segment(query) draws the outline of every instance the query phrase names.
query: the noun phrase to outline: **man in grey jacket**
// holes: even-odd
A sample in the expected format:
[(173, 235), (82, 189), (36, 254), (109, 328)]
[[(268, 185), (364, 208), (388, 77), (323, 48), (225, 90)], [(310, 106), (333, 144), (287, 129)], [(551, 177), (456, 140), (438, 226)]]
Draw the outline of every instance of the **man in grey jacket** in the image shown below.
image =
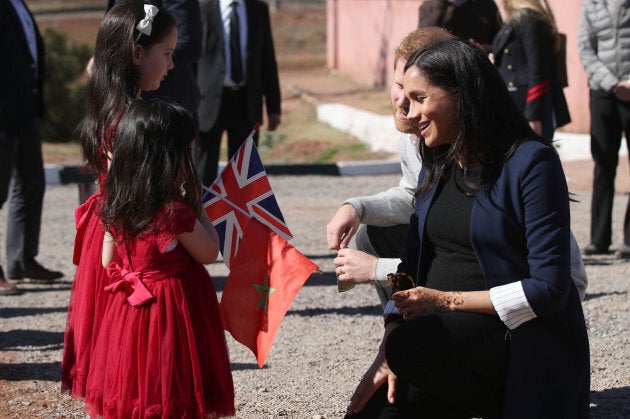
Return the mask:
[[(623, 132), (630, 149), (630, 4), (623, 0), (584, 0), (578, 30), (578, 43), (580, 58), (588, 76), (590, 95), (589, 103), (591, 118), (591, 152), (595, 163), (591, 215), (591, 243), (583, 249), (585, 255), (604, 254), (608, 252), (612, 237), (612, 208), (615, 189), (614, 188), (619, 149)], [(617, 249), (616, 256), (620, 258), (630, 258), (630, 199), (625, 216), (624, 225), (623, 244)]]
[[(327, 225), (327, 240), (330, 249), (339, 251), (334, 261), (340, 291), (351, 289), (356, 283), (375, 283), (381, 304), (385, 307), (391, 294), (391, 288), (387, 280), (387, 274), (396, 272), (405, 245), (410, 216), (414, 209), (414, 197), (421, 165), (417, 144), (419, 140), (413, 133), (417, 130), (415, 123), (406, 118), (409, 102), (403, 92), (404, 67), (408, 58), (418, 49), (435, 42), (451, 37), (450, 33), (438, 28), (430, 27), (418, 29), (407, 36), (395, 50), (394, 73), (394, 80), (390, 91), (390, 95), (396, 128), (401, 132), (399, 145), (402, 175), (398, 185), (375, 195), (350, 198), (343, 203)], [(571, 274), (582, 300), (585, 295), (587, 279), (579, 248), (573, 234), (571, 234)], [(356, 250), (348, 247), (350, 240), (356, 234)], [(366, 224), (359, 228), (361, 223)]]
[[(409, 34), (396, 49), (394, 56), (394, 80), (391, 87), (390, 96), (396, 129), (401, 132), (399, 142), (402, 176), (397, 186), (375, 195), (351, 198), (345, 201), (327, 225), (327, 239), (330, 249), (339, 251), (334, 261), (337, 275), (340, 281), (339, 290), (344, 291), (353, 287), (355, 283), (370, 283), (376, 281), (377, 294), (384, 306), (392, 293), (387, 281), (387, 274), (395, 272), (400, 261), (400, 256), (405, 247), (410, 215), (414, 208), (414, 195), (421, 166), (417, 144), (418, 138), (410, 133), (416, 130), (415, 123), (406, 118), (409, 102), (404, 95), (402, 83), (405, 63), (415, 50), (434, 42), (452, 37), (449, 33), (442, 29), (433, 27), (419, 29)], [(356, 234), (356, 249), (348, 248), (349, 241)], [(361, 223), (366, 224), (359, 229)]]

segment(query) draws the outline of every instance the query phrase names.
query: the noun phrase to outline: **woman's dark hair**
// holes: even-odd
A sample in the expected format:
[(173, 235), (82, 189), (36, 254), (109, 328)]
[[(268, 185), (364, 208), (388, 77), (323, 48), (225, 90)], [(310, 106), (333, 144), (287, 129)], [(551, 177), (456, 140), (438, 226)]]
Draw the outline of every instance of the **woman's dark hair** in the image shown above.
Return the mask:
[[(405, 71), (411, 67), (417, 67), (426, 80), (456, 98), (458, 111), (458, 134), (454, 144), (433, 148), (427, 147), (422, 137), (419, 147), (424, 169), (427, 173), (418, 188), (418, 194), (422, 195), (433, 188), (446, 168), (454, 168), (456, 164), (462, 164), (467, 182), (476, 189), (490, 182), (498, 174), (501, 167), (521, 143), (527, 140), (537, 140), (550, 146), (550, 142), (537, 135), (530, 127), (527, 121), (512, 100), (502, 78), (494, 66), (480, 49), (458, 39), (449, 39), (435, 43), (415, 52), (409, 59), (405, 67)], [(467, 174), (481, 171), (480, 181), (471, 181)]]
[(200, 205), (201, 183), (193, 164), (191, 148), (196, 135), (196, 125), (192, 116), (184, 107), (160, 100), (140, 100), (132, 103), (119, 121), (114, 140), (112, 162), (105, 181), (105, 192), (102, 199), (101, 217), (106, 229), (115, 231), (128, 238), (137, 236), (146, 230), (157, 213), (165, 204), (183, 198), (193, 209), (198, 210)]
[(153, 20), (151, 36), (141, 34), (135, 27), (145, 16), (144, 5), (147, 1), (126, 0), (113, 7), (104, 18), (100, 25), (96, 40), (92, 73), (87, 82), (85, 112), (77, 130), (77, 135), (82, 147), (83, 156), (88, 170), (98, 174), (107, 172), (107, 153), (111, 148), (111, 135), (115, 129), (116, 121), (129, 103), (136, 99), (140, 92), (139, 82), (140, 76), (139, 71), (132, 58), (134, 45), (138, 44), (147, 49), (163, 40), (175, 26), (174, 18), (165, 10), (161, 8)]

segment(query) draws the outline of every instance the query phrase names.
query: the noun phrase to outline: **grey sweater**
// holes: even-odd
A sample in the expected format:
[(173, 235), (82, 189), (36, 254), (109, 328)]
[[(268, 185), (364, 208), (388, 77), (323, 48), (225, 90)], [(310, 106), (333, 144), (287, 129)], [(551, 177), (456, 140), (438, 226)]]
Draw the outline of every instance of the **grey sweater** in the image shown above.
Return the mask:
[[(403, 224), (408, 224), (414, 209), (414, 194), (416, 190), (418, 178), (421, 168), (421, 161), (417, 149), (417, 137), (410, 134), (399, 134), (399, 150), (401, 161), (402, 176), (397, 186), (374, 195), (350, 198), (344, 202), (353, 206), (359, 217), (361, 223), (376, 226), (385, 227)], [(377, 282), (386, 282), (386, 274), (396, 272), (401, 259), (387, 258), (378, 258), (375, 275)]]
[(578, 31), (578, 46), (580, 54), (580, 58), (588, 76), (589, 87), (593, 90), (611, 91), (614, 86), (621, 80), (626, 79), (630, 76), (630, 4), (623, 0), (584, 0), (581, 13)]

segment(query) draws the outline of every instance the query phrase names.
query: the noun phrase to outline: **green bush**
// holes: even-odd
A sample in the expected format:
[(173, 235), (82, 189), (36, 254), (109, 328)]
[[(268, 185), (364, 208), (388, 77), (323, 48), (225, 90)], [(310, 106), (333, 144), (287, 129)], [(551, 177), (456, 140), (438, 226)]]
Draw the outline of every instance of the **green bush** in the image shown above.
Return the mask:
[(92, 53), (91, 48), (85, 44), (79, 45), (69, 42), (68, 35), (53, 29), (46, 29), (43, 34), (46, 51), (46, 77), (44, 83), (45, 113), (43, 129), (43, 141), (59, 143), (73, 141), (73, 132), (79, 121), (83, 111), (85, 84), (84, 76), (85, 67)]

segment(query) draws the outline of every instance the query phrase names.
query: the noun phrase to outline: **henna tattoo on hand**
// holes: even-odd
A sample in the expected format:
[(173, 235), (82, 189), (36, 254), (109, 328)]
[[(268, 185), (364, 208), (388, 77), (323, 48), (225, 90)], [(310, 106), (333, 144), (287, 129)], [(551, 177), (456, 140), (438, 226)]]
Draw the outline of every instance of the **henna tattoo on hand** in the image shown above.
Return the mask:
[(464, 304), (464, 297), (462, 293), (458, 291), (454, 292), (444, 292), (435, 290), (431, 290), (423, 295), (422, 301), (419, 302), (417, 306), (421, 314), (422, 313), (440, 313), (452, 311), (452, 306), (458, 306)]

